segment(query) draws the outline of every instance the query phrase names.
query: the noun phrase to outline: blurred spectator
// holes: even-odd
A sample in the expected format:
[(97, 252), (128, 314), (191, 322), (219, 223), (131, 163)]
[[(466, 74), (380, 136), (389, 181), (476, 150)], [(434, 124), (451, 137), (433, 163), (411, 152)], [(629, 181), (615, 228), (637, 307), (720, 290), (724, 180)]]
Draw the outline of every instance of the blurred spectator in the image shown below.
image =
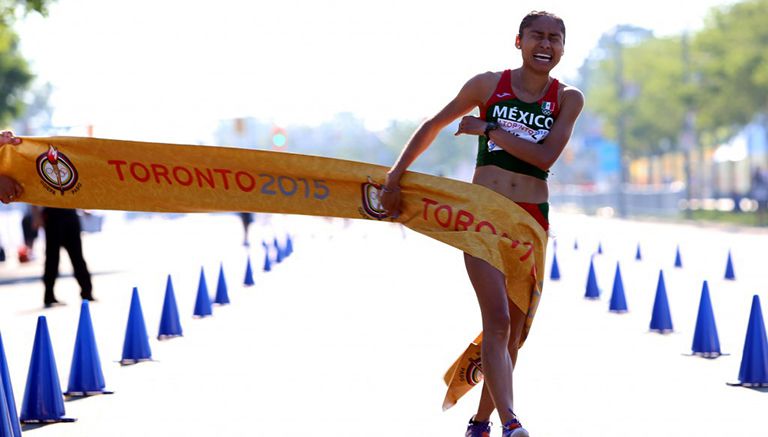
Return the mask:
[(74, 275), (81, 289), (81, 297), (85, 300), (93, 300), (91, 276), (83, 256), (81, 237), (81, 227), (78, 215), (74, 209), (63, 209), (47, 207), (43, 208), (33, 208), (35, 222), (35, 226), (41, 226), (45, 229), (46, 243), (45, 262), (43, 280), (45, 286), (44, 303), (46, 308), (59, 304), (54, 293), (54, 286), (59, 273), (60, 251), (62, 247), (66, 249), (73, 266)]
[[(46, 308), (59, 304), (54, 293), (54, 286), (59, 273), (60, 248), (66, 249), (72, 264), (75, 277), (81, 288), (81, 297), (85, 300), (93, 300), (91, 277), (82, 253), (81, 228), (79, 217), (74, 209), (44, 208), (32, 206), (31, 211), (31, 221), (25, 232), (25, 244), (32, 245), (34, 231), (40, 227), (44, 227), (46, 238), (46, 254), (43, 281), (45, 286), (44, 303)], [(6, 203), (19, 199), (24, 190), (14, 179), (4, 175), (0, 175), (0, 201)], [(22, 142), (21, 138), (16, 137), (9, 131), (3, 131), (0, 135), (0, 145), (12, 144), (17, 145)]]
[(758, 167), (753, 172), (751, 188), (751, 197), (756, 201), (758, 206), (757, 211), (757, 222), (759, 226), (765, 226), (768, 222), (768, 170), (762, 169)]
[(249, 241), (249, 228), (250, 224), (254, 221), (254, 214), (250, 212), (240, 212), (239, 215), (241, 219), (243, 226), (244, 232), (244, 236), (243, 245), (248, 248), (250, 244)]
[(18, 252), (19, 262), (24, 263), (31, 261), (33, 258), (33, 245), (38, 236), (38, 228), (33, 217), (33, 209), (37, 207), (31, 205), (27, 205), (27, 208), (22, 218), (21, 224), (24, 243), (19, 249)]

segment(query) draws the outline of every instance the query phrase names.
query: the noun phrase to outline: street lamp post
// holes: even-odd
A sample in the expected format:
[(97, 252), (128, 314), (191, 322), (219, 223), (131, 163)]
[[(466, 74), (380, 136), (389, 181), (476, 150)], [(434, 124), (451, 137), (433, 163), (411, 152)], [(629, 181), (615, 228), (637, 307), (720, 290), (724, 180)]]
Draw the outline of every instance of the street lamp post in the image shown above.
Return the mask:
[[(684, 155), (684, 169), (686, 200), (685, 217), (689, 219), (692, 218), (691, 200), (692, 200), (692, 180), (691, 157), (692, 150), (696, 142), (695, 125), (695, 114), (691, 100), (691, 96), (686, 96), (686, 111), (681, 133), (680, 144)], [(690, 48), (688, 36), (687, 32), (684, 32), (681, 39), (684, 74), (684, 83), (689, 86), (693, 81), (691, 69)]]
[(619, 25), (614, 30), (612, 36), (616, 62), (615, 83), (617, 90), (617, 97), (619, 104), (619, 111), (616, 118), (617, 138), (619, 153), (619, 181), (617, 189), (617, 213), (619, 217), (625, 217), (629, 214), (626, 188), (629, 182), (627, 150), (627, 101), (637, 98), (640, 92), (639, 87), (631, 84), (627, 86), (624, 75), (624, 64), (623, 53), (624, 47), (637, 43), (652, 36), (652, 31), (645, 29), (627, 25)]
[(626, 119), (625, 96), (625, 87), (623, 73), (623, 49), (621, 39), (621, 32), (619, 28), (614, 33), (614, 41), (616, 64), (616, 71), (615, 78), (617, 90), (617, 95), (619, 103), (619, 110), (617, 118), (617, 138), (619, 153), (619, 182), (617, 186), (617, 212), (619, 217), (626, 217), (627, 213), (626, 197), (624, 190), (627, 183), (626, 144)]

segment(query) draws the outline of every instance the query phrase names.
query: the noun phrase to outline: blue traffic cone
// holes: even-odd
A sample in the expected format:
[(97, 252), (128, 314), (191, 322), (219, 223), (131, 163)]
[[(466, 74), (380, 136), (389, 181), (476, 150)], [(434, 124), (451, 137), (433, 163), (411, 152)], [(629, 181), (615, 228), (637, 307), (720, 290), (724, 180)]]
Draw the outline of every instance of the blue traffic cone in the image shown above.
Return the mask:
[(623, 313), (628, 311), (620, 269), (619, 263), (617, 262), (612, 292), (609, 309), (612, 312)]
[(246, 269), (244, 281), (244, 286), (251, 286), (255, 285), (255, 282), (253, 276), (253, 272), (252, 270), (250, 256), (248, 256), (247, 259)]
[(168, 274), (165, 294), (158, 334), (158, 339), (161, 340), (182, 336), (183, 334), (172, 281), (171, 275)]
[(7, 402), (5, 391), (0, 384), (0, 436), (9, 436), (13, 437), (17, 436), (21, 436), (22, 433), (14, 434), (15, 431), (14, 426), (18, 425), (18, 418), (10, 414), (9, 406)]
[(663, 271), (660, 270), (656, 294), (653, 307), (652, 317), (650, 325), (650, 330), (664, 334), (672, 332), (673, 328), (664, 279), (663, 275)]
[(561, 277), (558, 264), (556, 252), (553, 255), (552, 265), (551, 270), (550, 279), (553, 280), (559, 280)]
[(36, 331), (25, 391), (21, 409), (20, 420), (21, 424), (32, 423), (72, 422), (76, 419), (64, 418), (65, 408), (54, 356), (45, 316), (39, 316)]
[(264, 272), (268, 272), (271, 271), (271, 262), (270, 260), (268, 250), (267, 252), (266, 250), (265, 255), (263, 270)]
[(635, 257), (635, 260), (642, 260), (641, 250), (640, 243), (637, 244), (637, 245)]
[(12, 437), (21, 437), (21, 429), (18, 417), (12, 385), (8, 368), (1, 335), (0, 336), (0, 409), (0, 416), (0, 435)]
[(694, 355), (698, 355), (707, 358), (715, 358), (721, 355), (720, 349), (720, 345), (709, 292), (708, 282), (705, 280), (703, 284), (696, 324), (692, 346), (692, 351)]
[(282, 262), (284, 258), (284, 254), (282, 249), (279, 244), (279, 243), (276, 236), (274, 239), (274, 246), (276, 250), (277, 254), (275, 260), (276, 263), (280, 263)]
[(674, 267), (679, 268), (683, 267), (682, 266), (682, 263), (681, 258), (679, 244), (676, 249), (675, 261), (674, 262)]
[(600, 241), (598, 244), (597, 252), (598, 254), (602, 254), (603, 252), (602, 245)]
[(201, 266), (200, 276), (197, 295), (196, 301), (194, 309), (194, 316), (200, 317), (211, 316), (212, 314), (212, 308), (207, 286), (204, 274), (203, 268)]
[(738, 385), (750, 387), (768, 387), (768, 340), (766, 336), (766, 331), (762, 314), (759, 297), (755, 294), (753, 297), (747, 332), (739, 374), (739, 383), (730, 385)]
[(218, 279), (216, 294), (214, 299), (214, 303), (221, 305), (229, 304), (230, 302), (228, 295), (226, 281), (225, 276), (223, 270), (223, 264), (224, 263), (220, 264), (220, 269)]
[(587, 283), (586, 288), (585, 298), (590, 299), (599, 299), (600, 293), (596, 278), (595, 270), (594, 269), (593, 261), (591, 258), (590, 264)]
[(122, 357), (120, 363), (123, 365), (134, 364), (143, 361), (147, 361), (151, 360), (151, 351), (149, 341), (137, 287), (133, 288), (129, 314), (124, 341)]
[(111, 394), (112, 392), (104, 390), (105, 383), (91, 319), (88, 300), (83, 300), (80, 315), (72, 361), (70, 369), (68, 388), (64, 396), (86, 396), (98, 394)]
[(729, 280), (735, 280), (735, 274), (732, 262), (732, 259), (730, 250), (729, 249), (728, 254), (726, 267), (724, 279)]

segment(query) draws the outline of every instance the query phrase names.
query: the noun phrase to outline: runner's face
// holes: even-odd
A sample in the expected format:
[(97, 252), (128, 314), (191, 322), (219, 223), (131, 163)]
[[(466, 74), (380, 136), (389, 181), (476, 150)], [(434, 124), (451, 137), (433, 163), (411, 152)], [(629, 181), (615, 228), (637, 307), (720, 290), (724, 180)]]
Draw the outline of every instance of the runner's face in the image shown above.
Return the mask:
[(523, 30), (522, 36), (518, 36), (516, 43), (517, 47), (521, 49), (524, 64), (538, 71), (549, 73), (559, 62), (564, 51), (564, 37), (560, 27), (556, 20), (549, 17), (539, 17)]

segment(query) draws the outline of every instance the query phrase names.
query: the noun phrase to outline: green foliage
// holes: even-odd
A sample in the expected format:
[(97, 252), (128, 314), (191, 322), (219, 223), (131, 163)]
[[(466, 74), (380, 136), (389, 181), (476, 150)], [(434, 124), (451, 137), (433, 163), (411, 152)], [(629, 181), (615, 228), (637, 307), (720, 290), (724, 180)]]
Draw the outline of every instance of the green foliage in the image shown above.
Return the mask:
[(23, 108), (23, 94), (32, 79), (32, 75), (29, 73), (27, 63), (17, 50), (18, 42), (18, 37), (10, 28), (0, 25), (0, 125), (5, 125), (14, 117), (20, 114)]
[(744, 226), (766, 226), (762, 222), (762, 220), (758, 213), (754, 212), (726, 212), (714, 210), (710, 211), (704, 210), (692, 211), (692, 219), (697, 221), (708, 222), (712, 222), (729, 223)]
[(32, 12), (36, 12), (42, 15), (47, 15), (48, 9), (48, 5), (55, 0), (0, 0), (0, 26), (4, 27), (12, 24), (16, 17), (16, 14), (20, 12), (26, 14)]
[(14, 22), (18, 12), (28, 13), (33, 11), (43, 14), (47, 14), (47, 6), (51, 0), (0, 0), (0, 126), (3, 126), (23, 111), (23, 95), (33, 78), (29, 71), (27, 63), (18, 50), (18, 36), (11, 27)]
[(699, 99), (699, 115), (701, 124), (713, 130), (743, 125), (751, 121), (756, 113), (768, 110), (768, 26), (768, 0), (750, 0), (712, 11), (704, 29), (697, 34), (694, 41), (697, 67), (701, 73), (701, 87)]
[[(587, 109), (601, 116), (606, 122), (604, 132), (608, 137), (617, 138), (619, 120), (623, 116), (626, 130), (625, 145), (628, 153), (635, 156), (659, 152), (666, 147), (675, 147), (686, 111), (686, 102), (690, 99), (691, 91), (684, 81), (683, 45), (680, 37), (650, 38), (632, 46), (606, 45), (603, 58), (596, 62), (585, 86), (588, 93)], [(618, 56), (621, 56), (621, 72), (617, 72)]]
[[(613, 33), (606, 35), (601, 41), (597, 51), (582, 67), (582, 87), (587, 94), (587, 110), (603, 119), (604, 135), (618, 140), (618, 127), (623, 118), (625, 125), (625, 147), (630, 157), (657, 153), (677, 149), (686, 114), (690, 109), (696, 112), (695, 128), (697, 137), (705, 143), (714, 144), (732, 135), (734, 131), (753, 120), (756, 114), (768, 111), (768, 0), (748, 0), (728, 6), (713, 9), (704, 28), (692, 36), (689, 43), (684, 35), (661, 38), (636, 38), (619, 46)], [(637, 29), (618, 27), (617, 32), (637, 33)], [(620, 98), (620, 77), (625, 90), (624, 99)]]
[(689, 93), (685, 86), (681, 38), (675, 38), (651, 39), (644, 44), (628, 48), (626, 52), (625, 63), (628, 79), (637, 90), (636, 95), (627, 101), (628, 111), (631, 115), (627, 121), (628, 137), (628, 146), (630, 150), (639, 151), (650, 149), (654, 152), (662, 151), (663, 145), (668, 144), (675, 148), (687, 109), (685, 103)]

